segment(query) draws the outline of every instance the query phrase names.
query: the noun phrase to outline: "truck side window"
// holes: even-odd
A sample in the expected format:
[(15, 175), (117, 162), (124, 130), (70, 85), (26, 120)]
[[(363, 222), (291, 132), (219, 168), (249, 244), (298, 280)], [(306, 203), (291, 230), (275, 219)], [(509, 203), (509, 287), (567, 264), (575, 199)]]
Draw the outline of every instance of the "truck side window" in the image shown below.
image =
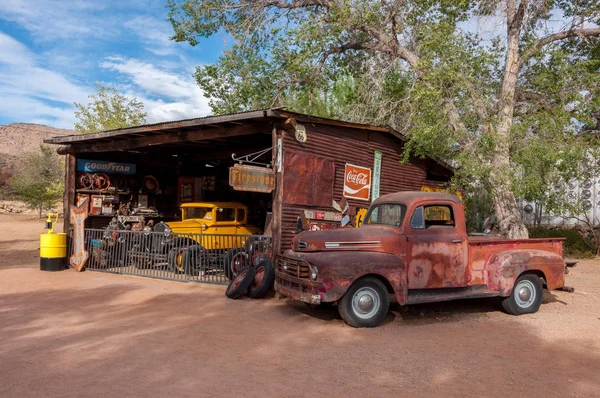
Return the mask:
[(231, 222), (235, 221), (236, 209), (234, 208), (218, 208), (216, 214), (216, 221), (219, 222)]
[(411, 228), (416, 229), (425, 229), (424, 210), (423, 206), (421, 206), (416, 209), (415, 210), (411, 219), (411, 223), (410, 224)]
[(452, 207), (448, 205), (429, 205), (417, 207), (414, 212), (411, 221), (411, 228), (416, 229), (439, 229), (454, 228), (455, 224)]
[(430, 229), (440, 229), (455, 228), (455, 222), (452, 207), (448, 205), (430, 205), (424, 207), (424, 214), (425, 228)]

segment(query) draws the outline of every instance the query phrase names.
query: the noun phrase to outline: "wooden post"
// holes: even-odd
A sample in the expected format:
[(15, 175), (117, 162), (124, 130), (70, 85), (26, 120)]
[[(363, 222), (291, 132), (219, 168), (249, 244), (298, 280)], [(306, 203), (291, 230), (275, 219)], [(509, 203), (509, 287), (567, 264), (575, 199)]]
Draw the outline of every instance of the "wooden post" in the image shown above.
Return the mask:
[(67, 152), (65, 162), (65, 181), (64, 185), (63, 208), (64, 223), (63, 230), (69, 236), (70, 222), (70, 207), (75, 204), (75, 190), (76, 168), (76, 158), (74, 154)]
[[(283, 174), (284, 170), (283, 165), (283, 148), (280, 153), (279, 149), (279, 145), (283, 146), (283, 138), (282, 131), (278, 131), (274, 125), (272, 132), (272, 139), (273, 167), (275, 174), (275, 188), (273, 192), (273, 198), (272, 213), (273, 211), (272, 224), (273, 254), (279, 255), (281, 250), (282, 215), (282, 209), (283, 205), (282, 201), (283, 191)], [(281, 153), (281, 159), (279, 157)]]

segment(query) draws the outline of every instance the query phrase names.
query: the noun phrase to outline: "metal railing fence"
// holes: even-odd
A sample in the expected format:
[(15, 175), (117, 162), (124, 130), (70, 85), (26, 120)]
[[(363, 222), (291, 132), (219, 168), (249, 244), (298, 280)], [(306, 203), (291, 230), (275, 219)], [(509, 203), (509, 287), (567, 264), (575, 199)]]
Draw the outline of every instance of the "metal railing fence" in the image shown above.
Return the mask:
[(264, 257), (272, 258), (272, 241), (270, 236), (256, 235), (196, 234), (183, 234), (143, 231), (96, 229), (85, 229), (85, 244), (89, 257), (85, 268), (89, 270), (181, 281), (226, 284), (243, 268), (256, 263), (259, 258)]

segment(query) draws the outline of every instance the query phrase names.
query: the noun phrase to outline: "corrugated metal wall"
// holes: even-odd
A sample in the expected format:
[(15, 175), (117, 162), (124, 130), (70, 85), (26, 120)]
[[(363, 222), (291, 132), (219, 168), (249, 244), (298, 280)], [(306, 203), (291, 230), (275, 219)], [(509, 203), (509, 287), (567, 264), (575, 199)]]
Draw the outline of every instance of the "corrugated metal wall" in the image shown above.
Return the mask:
[[(374, 153), (378, 149), (382, 154), (382, 160), (380, 186), (380, 195), (407, 190), (421, 190), (422, 185), (439, 186), (440, 182), (426, 181), (426, 167), (428, 160), (416, 159), (407, 164), (401, 163), (402, 143), (388, 133), (322, 125), (306, 125), (308, 139), (306, 143), (297, 142), (292, 134), (286, 132), (283, 144), (284, 154), (290, 150), (309, 153), (335, 161), (335, 178), (333, 199), (339, 202), (342, 198), (344, 183), (344, 171), (346, 162), (373, 169)], [(315, 207), (284, 204), (282, 208), (282, 251), (289, 248), (297, 227), (297, 218), (304, 209), (334, 211), (332, 207)], [(350, 206), (363, 207), (368, 207), (371, 202), (358, 200), (348, 199)], [(283, 189), (293, 189), (284, 185)]]

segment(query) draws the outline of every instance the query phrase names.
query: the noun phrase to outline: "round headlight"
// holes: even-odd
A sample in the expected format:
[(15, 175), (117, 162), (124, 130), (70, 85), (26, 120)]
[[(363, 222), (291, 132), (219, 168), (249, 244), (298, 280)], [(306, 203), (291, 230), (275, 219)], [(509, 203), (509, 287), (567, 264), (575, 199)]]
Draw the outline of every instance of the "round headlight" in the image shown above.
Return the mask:
[(158, 222), (154, 227), (154, 232), (162, 233), (166, 236), (170, 235), (170, 234), (172, 231), (170, 227), (164, 222)]
[(311, 266), (310, 269), (311, 279), (314, 281), (316, 281), (318, 277), (318, 270), (315, 266)]

